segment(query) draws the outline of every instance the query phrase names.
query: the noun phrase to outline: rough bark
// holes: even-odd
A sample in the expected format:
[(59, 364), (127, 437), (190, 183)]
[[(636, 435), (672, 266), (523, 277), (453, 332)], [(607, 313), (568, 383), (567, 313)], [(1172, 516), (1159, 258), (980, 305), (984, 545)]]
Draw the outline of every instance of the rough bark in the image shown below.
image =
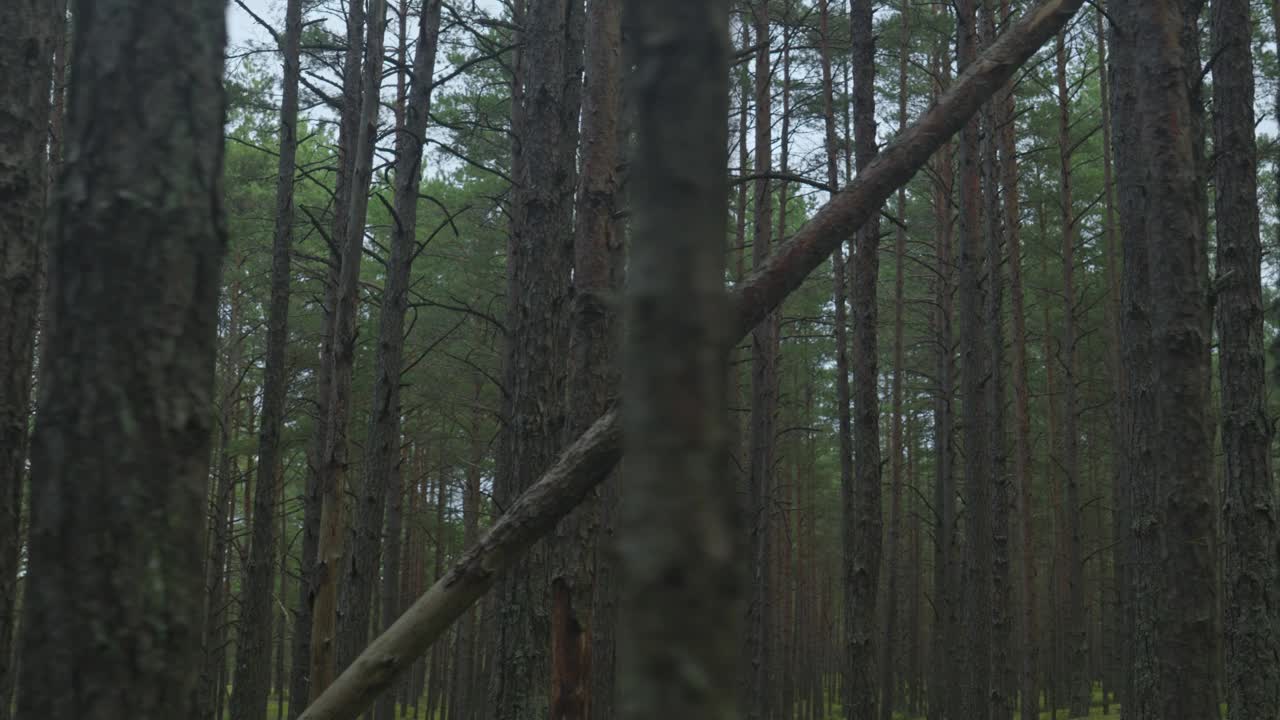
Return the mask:
[[(378, 581), (387, 490), (400, 457), (402, 412), (400, 394), (409, 281), (412, 262), (417, 253), (417, 206), (422, 174), (423, 140), (430, 110), (432, 82), (438, 44), (441, 2), (433, 0), (424, 7), (419, 17), (418, 42), (408, 92), (404, 127), (396, 134), (396, 163), (394, 179), (393, 217), (379, 321), (374, 364), (374, 384), (368, 432), (364, 483), (356, 504), (354, 525), (340, 589), (341, 625), (339, 632), (338, 666), (346, 666), (367, 644), (374, 587)], [(376, 94), (376, 86), (368, 86), (364, 92)]]
[[(1065, 25), (1084, 0), (1044, 0), (1019, 18), (950, 89), (938, 102), (894, 141), (844, 190), (833, 197), (793, 238), (778, 247), (771, 259), (730, 292), (727, 301), (731, 321), (724, 337), (728, 345), (735, 344), (827, 259), (834, 247), (870, 217), (901, 183), (905, 183), (1012, 75), (1043, 43)], [(465, 551), (448, 572), (407, 610), (388, 631), (374, 641), (319, 700), (305, 711), (306, 718), (352, 718), (364, 709), (430, 646), (446, 628), (492, 586), (497, 575), (547, 532), (610, 472), (621, 455), (621, 435), (616, 410), (600, 418), (555, 460), (547, 472), (512, 504), (478, 544)]]
[[(67, 126), (69, 161), (57, 185), (50, 239), (49, 306), (40, 382), (40, 405), (32, 447), (31, 535), (22, 638), (24, 677), (17, 704), (19, 717), (169, 718), (195, 716), (204, 604), (202, 569), (204, 509), (212, 428), (211, 412), (220, 270), (226, 243), (221, 191), (225, 9), (220, 0), (137, 1), (76, 1), (72, 88)], [(146, 113), (139, 113), (139, 97), (148, 98)]]
[[(582, 123), (581, 181), (576, 200), (573, 256), (574, 284), (571, 308), (565, 430), (565, 442), (571, 441), (606, 410), (617, 385), (615, 323), (610, 298), (622, 287), (623, 237), (614, 217), (619, 183), (620, 152), (622, 6), (620, 0), (590, 0), (587, 4), (586, 71)], [(598, 552), (600, 497), (595, 497), (561, 521), (553, 541), (553, 604), (551, 639), (551, 720), (584, 720), (593, 715), (593, 687), (601, 687), (605, 694), (601, 711), (611, 717), (612, 647), (602, 647), (604, 677), (596, 683), (593, 638), (597, 633), (593, 615), (596, 564), (610, 562), (607, 552)]]
[(1257, 150), (1254, 132), (1254, 88), (1250, 3), (1246, 0), (1214, 0), (1212, 9), (1214, 166), (1217, 230), (1216, 294), (1221, 392), (1222, 439), (1225, 461), (1226, 638), (1227, 704), (1231, 720), (1280, 716), (1280, 647), (1277, 643), (1276, 613), (1280, 609), (1276, 565), (1277, 517), (1270, 459), (1272, 427), (1266, 411), (1264, 332), (1261, 268), (1262, 249), (1257, 198)]
[(45, 150), (50, 112), (49, 92), (54, 44), (54, 3), (16, 0), (0, 8), (0, 136), (0, 236), (0, 719), (9, 719), (16, 669), (13, 647), (16, 623), (22, 498), (28, 445), (33, 367), (33, 348), (40, 305), (40, 263), (48, 177), (48, 163)]
[(262, 672), (261, 663), (270, 656), (272, 633), (275, 542), (275, 508), (279, 479), (279, 449), (287, 387), (286, 349), (290, 292), (290, 258), (293, 235), (294, 177), (296, 162), (302, 16), (301, 0), (289, 0), (286, 6), (285, 30), (281, 45), (284, 66), (271, 275), (271, 292), (268, 321), (262, 407), (258, 443), (258, 473), (246, 578), (236, 645), (236, 662), (230, 705), (231, 720), (264, 720), (270, 688), (270, 673)]
[[(563, 364), (555, 361), (566, 353), (575, 161), (573, 146), (565, 138), (576, 135), (578, 125), (579, 63), (581, 47), (572, 9), (576, 0), (531, 3), (524, 15), (513, 125), (516, 148), (515, 203), (507, 264), (507, 296), (510, 300), (505, 325), (503, 427), (493, 497), (500, 506), (508, 506), (552, 465), (562, 444), (566, 409)], [(490, 683), (490, 711), (496, 720), (528, 720), (545, 715), (548, 707), (551, 626), (549, 597), (550, 559), (547, 547), (538, 547), (504, 579), (494, 612), (495, 645)]]
[(1214, 676), (1203, 660), (1213, 655), (1216, 644), (1216, 529), (1208, 421), (1209, 325), (1203, 191), (1198, 129), (1200, 71), (1196, 27), (1200, 3), (1195, 0), (1122, 1), (1112, 3), (1122, 26), (1136, 31), (1114, 33), (1116, 150), (1125, 256), (1126, 438), (1130, 446), (1126, 482), (1130, 497), (1131, 556), (1130, 599), (1133, 607), (1134, 693), (1124, 706), (1127, 717), (1173, 719), (1211, 717), (1218, 712)]
[(636, 46), (637, 145), (634, 166), (635, 242), (627, 303), (628, 324), (624, 421), (631, 455), (626, 470), (631, 489), (619, 520), (622, 583), (619, 646), (620, 717), (624, 718), (727, 719), (735, 717), (742, 580), (736, 558), (740, 522), (734, 498), (734, 476), (727, 471), (726, 326), (721, 322), (728, 189), (723, 150), (727, 143), (728, 81), (728, 2), (632, 2), (629, 17), (639, 34)]

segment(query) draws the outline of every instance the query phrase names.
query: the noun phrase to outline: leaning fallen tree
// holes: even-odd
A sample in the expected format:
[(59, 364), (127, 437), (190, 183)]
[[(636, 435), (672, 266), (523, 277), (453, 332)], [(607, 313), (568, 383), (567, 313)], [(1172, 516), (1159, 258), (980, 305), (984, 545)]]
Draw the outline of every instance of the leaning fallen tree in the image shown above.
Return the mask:
[[(1085, 0), (1041, 0), (1018, 19), (964, 71), (932, 108), (888, 145), (846, 188), (834, 196), (791, 240), (777, 247), (766, 263), (730, 291), (731, 338), (735, 344), (791, 293), (847, 238), (866, 222), (898, 188), (903, 185), (980, 109), (1046, 41), (1062, 29)], [(547, 533), (607, 476), (622, 456), (622, 437), (616, 410), (604, 414), (558, 458), (555, 464), (498, 519), (484, 538), (467, 552), (383, 634), (373, 641), (327, 690), (301, 714), (300, 720), (350, 720), (360, 714), (493, 585), (498, 574)]]

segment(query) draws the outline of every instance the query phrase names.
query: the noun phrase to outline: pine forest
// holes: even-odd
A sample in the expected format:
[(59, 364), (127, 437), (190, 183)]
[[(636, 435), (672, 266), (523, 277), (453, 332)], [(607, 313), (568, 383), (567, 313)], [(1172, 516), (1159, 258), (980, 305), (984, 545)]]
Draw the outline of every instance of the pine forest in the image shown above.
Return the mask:
[(1280, 0), (0, 0), (0, 720), (1241, 720), (1280, 720), (1280, 507), (1275, 430), (1280, 413)]

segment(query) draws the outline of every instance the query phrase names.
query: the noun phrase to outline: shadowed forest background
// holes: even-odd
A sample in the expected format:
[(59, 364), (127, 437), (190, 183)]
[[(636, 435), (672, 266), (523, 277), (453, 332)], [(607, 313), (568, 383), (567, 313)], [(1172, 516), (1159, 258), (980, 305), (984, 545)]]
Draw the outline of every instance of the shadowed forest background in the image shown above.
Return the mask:
[(0, 720), (144, 719), (715, 720), (995, 720), (1102, 717), (1130, 720), (1280, 720), (1280, 552), (1274, 460), (1280, 174), (1280, 0), (233, 0), (0, 0)]

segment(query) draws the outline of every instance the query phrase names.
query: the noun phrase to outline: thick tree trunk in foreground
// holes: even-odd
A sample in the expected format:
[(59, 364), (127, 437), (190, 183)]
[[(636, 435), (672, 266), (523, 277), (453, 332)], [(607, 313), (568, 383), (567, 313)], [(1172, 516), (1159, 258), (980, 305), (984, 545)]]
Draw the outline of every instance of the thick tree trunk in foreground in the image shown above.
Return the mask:
[[(724, 336), (727, 347), (736, 343), (804, 281), (808, 275), (829, 257), (834, 248), (863, 224), (900, 185), (904, 183), (975, 113), (1045, 41), (1065, 25), (1085, 0), (1044, 0), (1021, 16), (925, 114), (890, 144), (847, 188), (834, 196), (793, 238), (777, 247), (771, 258), (728, 295), (730, 327)], [(621, 456), (621, 434), (616, 411), (604, 415), (558, 457), (544, 475), (511, 505), (480, 542), (463, 553), (450, 570), (403, 614), (391, 629), (375, 640), (320, 699), (303, 713), (309, 720), (353, 718), (366, 707), (426, 650), (443, 632), (494, 584), (497, 575), (547, 532), (610, 472)]]
[[(721, 322), (728, 190), (723, 150), (727, 143), (728, 81), (728, 2), (642, 1), (630, 3), (631, 26), (637, 28), (637, 142), (634, 173), (635, 234), (628, 294), (624, 421), (631, 455), (627, 468), (628, 501), (621, 506), (619, 540), (622, 580), (619, 632), (619, 708), (621, 719), (728, 720), (736, 717), (742, 579), (736, 559), (739, 528), (734, 475), (728, 471), (725, 325)], [(680, 168), (681, 183), (669, 181), (674, 168)]]
[[(30, 557), (22, 643), (24, 678), (18, 698), (19, 717), (136, 720), (194, 716), (203, 619), (203, 517), (212, 425), (211, 408), (221, 262), (226, 242), (221, 193), (225, 8), (221, 0), (166, 0), (162, 2), (80, 1), (74, 7), (81, 32), (76, 32), (68, 136), (73, 152), (56, 191), (50, 254), (50, 324), (42, 359), (40, 408), (33, 441)], [(144, 93), (150, 102), (140, 115), (138, 100)]]
[(1261, 268), (1262, 254), (1257, 197), (1257, 151), (1254, 133), (1254, 84), (1249, 0), (1213, 0), (1212, 38), (1214, 87), (1213, 98), (1217, 235), (1217, 321), (1221, 343), (1219, 352), (1226, 495), (1226, 637), (1227, 705), (1232, 720), (1280, 716), (1280, 661), (1276, 622), (1280, 604), (1276, 583), (1276, 503), (1270, 463), (1271, 423), (1266, 411), (1265, 364)]
[(1204, 659), (1215, 655), (1217, 595), (1215, 498), (1208, 423), (1209, 325), (1201, 151), (1198, 146), (1200, 69), (1196, 30), (1199, 0), (1121, 0), (1114, 3), (1121, 23), (1138, 31), (1115, 34), (1117, 150), (1126, 261), (1126, 321), (1146, 321), (1124, 334), (1130, 392), (1126, 398), (1127, 425), (1143, 435), (1128, 438), (1132, 449), (1128, 468), (1136, 548), (1140, 554), (1130, 568), (1146, 576), (1129, 580), (1135, 616), (1135, 695), (1124, 704), (1127, 717), (1177, 720), (1217, 716), (1218, 700), (1214, 676)]
[(48, 165), (45, 152), (50, 108), (49, 100), (55, 12), (38, 0), (12, 0), (0, 8), (0, 198), (0, 301), (0, 720), (9, 718), (17, 663), (13, 650), (16, 620), (22, 496), (25, 474), (33, 364), (33, 346), (40, 303), (40, 261), (46, 198)]
[(265, 720), (271, 673), (263, 671), (262, 664), (270, 655), (272, 633), (275, 538), (277, 487), (283, 480), (277, 478), (280, 442), (287, 385), (286, 350), (290, 288), (290, 256), (293, 237), (294, 185), (297, 145), (298, 94), (302, 21), (301, 0), (289, 0), (286, 7), (286, 25), (281, 46), (284, 68), (271, 277), (271, 287), (261, 421), (259, 425), (257, 479), (246, 582), (243, 592), (236, 648), (236, 662), (230, 706), (231, 720)]

